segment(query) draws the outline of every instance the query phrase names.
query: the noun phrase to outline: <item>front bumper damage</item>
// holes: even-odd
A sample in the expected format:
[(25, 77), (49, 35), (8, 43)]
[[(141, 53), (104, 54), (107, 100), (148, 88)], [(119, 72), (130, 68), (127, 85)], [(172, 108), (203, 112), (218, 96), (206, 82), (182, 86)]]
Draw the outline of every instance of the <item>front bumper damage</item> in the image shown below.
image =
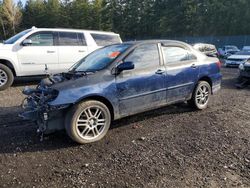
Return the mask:
[(49, 104), (51, 100), (52, 100), (57, 96), (53, 94), (53, 90), (49, 91), (49, 90), (25, 88), (23, 92), (23, 94), (27, 95), (27, 96), (23, 102), (22, 105), (24, 112), (19, 115), (21, 117), (25, 120), (29, 120), (34, 122), (37, 126), (37, 132), (43, 135), (44, 134), (49, 134), (58, 130), (60, 130), (64, 129), (64, 118), (67, 110), (70, 106), (70, 104), (63, 105), (53, 106)]
[(242, 65), (244, 64), (240, 65), (239, 72), (239, 74), (236, 85), (237, 88), (242, 89), (250, 85), (250, 65)]

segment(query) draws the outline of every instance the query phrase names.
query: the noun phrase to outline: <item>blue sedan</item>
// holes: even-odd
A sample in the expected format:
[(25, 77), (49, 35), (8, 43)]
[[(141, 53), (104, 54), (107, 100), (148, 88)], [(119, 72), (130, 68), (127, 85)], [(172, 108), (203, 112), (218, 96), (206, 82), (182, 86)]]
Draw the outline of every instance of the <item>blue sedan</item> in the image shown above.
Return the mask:
[(56, 130), (66, 129), (69, 136), (75, 141), (81, 144), (97, 141), (103, 138), (109, 129), (111, 122), (118, 119), (164, 106), (175, 103), (183, 102), (187, 102), (197, 109), (202, 110), (207, 108), (211, 95), (217, 92), (221, 86), (220, 61), (216, 58), (208, 57), (195, 50), (189, 45), (183, 42), (166, 40), (151, 40), (147, 41), (126, 42), (122, 44), (111, 45), (97, 50), (87, 56), (78, 62), (67, 72), (51, 76), (41, 81), (36, 89), (25, 88), (23, 92), (27, 97), (23, 105), (26, 110), (22, 115), (23, 118), (35, 121), (38, 126), (38, 132), (45, 133), (49, 133)]

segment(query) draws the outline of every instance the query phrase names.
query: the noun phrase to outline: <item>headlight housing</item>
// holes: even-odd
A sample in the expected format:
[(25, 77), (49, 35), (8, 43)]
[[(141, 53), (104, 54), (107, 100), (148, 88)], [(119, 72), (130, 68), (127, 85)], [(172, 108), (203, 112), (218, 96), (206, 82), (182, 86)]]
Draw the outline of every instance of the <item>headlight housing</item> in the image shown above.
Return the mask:
[(244, 64), (243, 63), (239, 65), (239, 69), (243, 71), (244, 71)]

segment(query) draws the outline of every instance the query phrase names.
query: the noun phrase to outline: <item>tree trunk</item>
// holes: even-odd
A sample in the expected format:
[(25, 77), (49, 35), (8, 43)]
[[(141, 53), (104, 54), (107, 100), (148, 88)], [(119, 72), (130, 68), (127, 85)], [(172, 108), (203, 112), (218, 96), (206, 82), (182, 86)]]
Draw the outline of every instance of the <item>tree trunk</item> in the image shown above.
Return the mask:
[(1, 22), (2, 28), (4, 35), (4, 39), (6, 39), (6, 33), (4, 24), (2, 19), (1, 17)]

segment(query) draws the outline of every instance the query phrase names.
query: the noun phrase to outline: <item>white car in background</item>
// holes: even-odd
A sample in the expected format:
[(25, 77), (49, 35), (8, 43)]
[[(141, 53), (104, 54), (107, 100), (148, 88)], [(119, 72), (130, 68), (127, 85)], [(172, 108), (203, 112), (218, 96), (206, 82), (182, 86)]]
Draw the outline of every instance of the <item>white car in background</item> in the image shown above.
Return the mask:
[(38, 28), (32, 27), (32, 28), (21, 32), (7, 40), (2, 44), (0, 46), (0, 90), (3, 90), (11, 86), (15, 77), (26, 76), (45, 75), (45, 66), (47, 67), (49, 73), (59, 73), (67, 70), (76, 62), (93, 51), (104, 46), (116, 43), (123, 43), (118, 33), (86, 30), (66, 29), (60, 29)]
[(225, 66), (228, 67), (239, 67), (240, 64), (244, 63), (250, 59), (250, 51), (242, 51), (238, 52), (235, 54), (228, 57), (225, 61)]
[(250, 46), (243, 46), (242, 51), (250, 51)]
[(227, 46), (223, 46), (223, 47), (218, 49), (219, 56), (223, 58), (227, 58), (227, 57), (236, 53), (240, 51), (237, 46), (229, 45), (225, 45)]

